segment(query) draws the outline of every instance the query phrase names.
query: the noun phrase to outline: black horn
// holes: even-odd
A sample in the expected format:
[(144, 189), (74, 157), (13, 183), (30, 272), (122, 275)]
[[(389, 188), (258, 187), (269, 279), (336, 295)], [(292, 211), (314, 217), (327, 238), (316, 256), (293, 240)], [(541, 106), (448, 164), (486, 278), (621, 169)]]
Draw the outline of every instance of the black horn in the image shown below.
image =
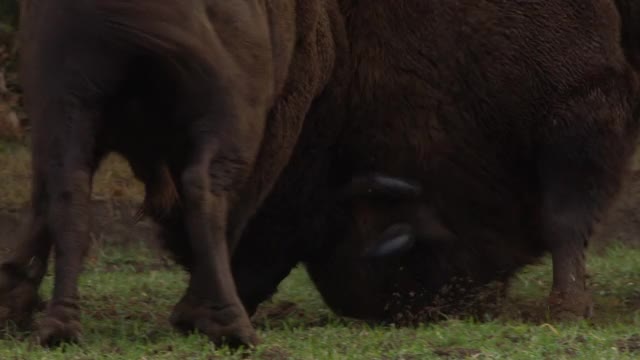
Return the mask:
[(422, 188), (419, 183), (402, 178), (376, 174), (371, 175), (356, 176), (346, 188), (343, 194), (345, 197), (352, 198), (364, 197), (367, 198), (379, 198), (401, 200), (414, 200), (418, 198), (422, 195)]

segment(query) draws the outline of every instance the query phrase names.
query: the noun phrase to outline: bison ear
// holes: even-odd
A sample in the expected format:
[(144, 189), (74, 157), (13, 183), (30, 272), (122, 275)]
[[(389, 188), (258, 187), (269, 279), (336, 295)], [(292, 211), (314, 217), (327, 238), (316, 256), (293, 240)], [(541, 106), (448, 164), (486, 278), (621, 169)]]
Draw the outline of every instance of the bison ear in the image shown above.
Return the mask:
[(409, 224), (400, 223), (392, 225), (386, 229), (372, 245), (365, 250), (364, 257), (376, 258), (396, 255), (408, 250), (414, 245), (415, 239), (412, 228)]
[(422, 195), (422, 189), (420, 184), (401, 178), (376, 174), (370, 175), (357, 176), (353, 178), (348, 186), (344, 189), (343, 196), (349, 199), (364, 197), (367, 198), (381, 198), (391, 200), (414, 200), (418, 198)]

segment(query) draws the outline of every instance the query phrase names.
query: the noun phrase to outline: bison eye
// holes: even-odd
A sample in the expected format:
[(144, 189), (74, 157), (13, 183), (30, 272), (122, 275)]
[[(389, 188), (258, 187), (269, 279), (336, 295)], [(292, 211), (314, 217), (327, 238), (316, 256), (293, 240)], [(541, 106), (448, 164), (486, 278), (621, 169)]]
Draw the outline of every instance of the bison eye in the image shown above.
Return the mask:
[(401, 253), (411, 248), (415, 242), (415, 238), (413, 232), (413, 228), (408, 224), (401, 223), (399, 224), (393, 224), (384, 231), (382, 233), (374, 243), (365, 250), (364, 255), (366, 257), (382, 257), (396, 255)]

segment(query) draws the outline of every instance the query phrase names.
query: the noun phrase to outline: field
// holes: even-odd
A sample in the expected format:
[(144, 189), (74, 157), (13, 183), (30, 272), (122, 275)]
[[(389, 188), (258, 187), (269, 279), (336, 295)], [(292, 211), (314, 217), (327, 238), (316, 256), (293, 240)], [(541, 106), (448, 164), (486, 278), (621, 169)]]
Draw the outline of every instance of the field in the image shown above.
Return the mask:
[[(97, 219), (92, 236), (94, 244), (81, 284), (84, 336), (81, 343), (52, 350), (44, 350), (30, 343), (28, 335), (6, 329), (0, 339), (0, 359), (241, 359), (465, 359), (634, 359), (640, 357), (640, 248), (634, 241), (636, 220), (630, 208), (617, 209), (618, 217), (609, 222), (609, 227), (619, 227), (602, 235), (614, 237), (616, 241), (606, 241), (590, 250), (589, 262), (590, 284), (595, 294), (596, 314), (592, 320), (570, 323), (547, 323), (542, 302), (549, 288), (551, 279), (549, 259), (527, 268), (515, 278), (507, 300), (499, 309), (480, 318), (454, 318), (416, 328), (396, 328), (392, 326), (374, 326), (333, 315), (326, 307), (301, 268), (296, 269), (281, 286), (276, 298), (263, 305), (253, 320), (264, 342), (251, 354), (232, 354), (227, 348), (216, 349), (200, 335), (182, 336), (171, 329), (166, 317), (186, 286), (185, 274), (153, 247), (150, 224), (132, 225), (130, 218), (141, 198), (141, 185), (131, 179), (129, 168), (116, 158), (111, 158), (96, 178), (95, 210)], [(24, 146), (4, 141), (0, 146), (0, 213), (0, 249), (9, 248), (23, 220), (22, 211), (28, 198), (29, 156)], [(49, 297), (52, 277), (49, 273), (42, 290), (45, 299)], [(623, 205), (635, 202), (634, 198), (624, 198)]]
[[(548, 263), (529, 268), (519, 276), (502, 314), (487, 320), (454, 319), (419, 328), (371, 327), (362, 323), (337, 318), (325, 307), (301, 269), (297, 269), (283, 284), (277, 297), (263, 307), (254, 320), (265, 343), (249, 358), (262, 359), (428, 359), (497, 358), (514, 359), (569, 359), (638, 358), (640, 354), (640, 311), (640, 293), (637, 286), (640, 282), (640, 251), (623, 248), (610, 249), (604, 256), (591, 259), (592, 285), (597, 295), (597, 314), (591, 323), (547, 324), (538, 302), (545, 294), (550, 277)], [(97, 251), (82, 281), (85, 335), (82, 344), (51, 351), (42, 350), (15, 334), (0, 341), (0, 359), (210, 359), (241, 358), (241, 354), (232, 356), (226, 349), (215, 350), (203, 337), (196, 335), (185, 337), (173, 331), (165, 318), (184, 287), (184, 274), (154, 257), (142, 248), (105, 247)], [(49, 276), (43, 290), (48, 291), (51, 281)]]
[[(640, 156), (635, 162), (628, 186), (590, 249), (588, 258), (589, 282), (596, 304), (594, 318), (588, 321), (557, 323), (548, 321), (544, 308), (544, 300), (552, 282), (549, 258), (526, 268), (515, 277), (505, 302), (478, 317), (453, 318), (415, 328), (372, 325), (334, 315), (325, 305), (302, 268), (296, 268), (281, 285), (277, 296), (261, 306), (253, 320), (264, 343), (250, 353), (234, 353), (226, 348), (216, 349), (201, 335), (182, 336), (172, 329), (167, 319), (172, 307), (182, 294), (186, 285), (186, 275), (155, 247), (151, 223), (134, 224), (131, 219), (142, 199), (142, 185), (132, 179), (128, 166), (113, 156), (100, 170), (95, 183), (93, 209), (95, 220), (92, 230), (92, 248), (81, 283), (84, 335), (81, 343), (48, 350), (33, 345), (27, 333), (0, 328), (0, 360), (181, 359), (261, 359), (265, 360), (314, 359), (420, 360), (427, 359), (640, 359), (640, 210)], [(29, 156), (26, 147), (14, 138), (21, 136), (19, 126), (26, 120), (19, 107), (15, 73), (7, 71), (12, 67), (13, 37), (18, 1), (0, 0), (0, 259), (10, 250), (23, 226), (29, 191)], [(41, 289), (44, 298), (49, 298), (52, 285), (51, 269)]]

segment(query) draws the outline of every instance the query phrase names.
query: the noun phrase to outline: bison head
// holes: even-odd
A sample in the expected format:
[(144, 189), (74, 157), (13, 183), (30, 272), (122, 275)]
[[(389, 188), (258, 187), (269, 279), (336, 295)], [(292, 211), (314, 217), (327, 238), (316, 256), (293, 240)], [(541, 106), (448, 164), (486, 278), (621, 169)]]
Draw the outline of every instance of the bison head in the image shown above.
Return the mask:
[(444, 313), (483, 309), (477, 305), (487, 304), (487, 294), (491, 299), (503, 289), (499, 285), (497, 293), (490, 287), (481, 286), (497, 279), (502, 280), (500, 273), (473, 254), (473, 247), (464, 248), (464, 241), (456, 236), (423, 195), (420, 185), (409, 180), (381, 175), (368, 175), (354, 178), (344, 194), (351, 211), (351, 221), (343, 239), (337, 239), (334, 246), (329, 254), (306, 263), (308, 272), (326, 302), (336, 313), (346, 316), (377, 321), (381, 320), (402, 323), (430, 320), (437, 318)]

